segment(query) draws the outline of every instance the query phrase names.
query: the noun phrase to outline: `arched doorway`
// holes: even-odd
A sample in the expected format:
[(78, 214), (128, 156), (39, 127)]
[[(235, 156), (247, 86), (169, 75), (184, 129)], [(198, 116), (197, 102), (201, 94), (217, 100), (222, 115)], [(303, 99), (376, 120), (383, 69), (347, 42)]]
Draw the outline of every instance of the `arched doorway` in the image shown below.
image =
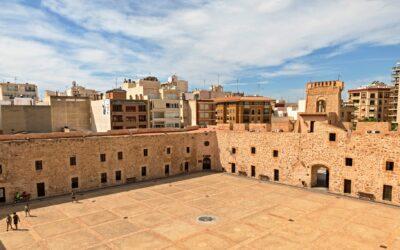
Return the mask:
[(329, 190), (329, 170), (326, 166), (322, 165), (314, 165), (313, 167), (312, 165), (311, 180), (311, 187), (317, 187), (328, 188)]
[(204, 157), (203, 160), (203, 170), (211, 170), (211, 159), (208, 157)]

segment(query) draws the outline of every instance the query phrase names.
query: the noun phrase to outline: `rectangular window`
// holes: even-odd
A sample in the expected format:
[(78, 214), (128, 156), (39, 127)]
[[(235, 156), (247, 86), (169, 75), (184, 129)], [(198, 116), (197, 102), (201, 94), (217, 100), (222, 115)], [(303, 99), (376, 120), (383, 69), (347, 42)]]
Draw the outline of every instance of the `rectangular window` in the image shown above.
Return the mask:
[(79, 181), (78, 177), (74, 177), (72, 178), (71, 179), (71, 188), (74, 189), (79, 187)]
[(123, 152), (118, 152), (118, 160), (122, 160), (123, 158)]
[(329, 141), (336, 141), (336, 133), (329, 133)]
[(122, 171), (119, 170), (115, 171), (115, 179), (116, 181), (120, 181), (121, 179), (121, 172)]
[(147, 170), (146, 166), (143, 166), (141, 169), (141, 176), (143, 176), (143, 177), (147, 175)]
[(231, 154), (236, 154), (236, 148), (232, 147), (231, 152), (233, 153)]
[(106, 154), (100, 154), (100, 160), (101, 162), (105, 162), (106, 160)]
[(0, 174), (2, 174), (3, 170), (1, 163), (0, 166)]
[(391, 201), (392, 199), (392, 186), (388, 185), (384, 185), (383, 188), (383, 200)]
[(255, 147), (251, 147), (251, 154), (255, 154), (256, 152), (256, 148)]
[(70, 166), (75, 166), (76, 164), (76, 158), (77, 157), (73, 156), (71, 157), (70, 158)]
[(171, 154), (171, 148), (169, 146), (166, 150), (167, 155), (168, 154)]
[(148, 149), (144, 149), (143, 151), (143, 155), (146, 156), (148, 156)]
[(348, 166), (353, 166), (353, 159), (351, 158), (345, 158), (345, 165)]
[(393, 171), (394, 169), (394, 162), (392, 161), (386, 161), (386, 171)]
[(126, 107), (126, 112), (136, 112), (136, 106), (126, 106), (125, 109)]
[(345, 179), (344, 180), (344, 193), (346, 193), (350, 194), (351, 192), (351, 180)]
[(112, 111), (118, 112), (122, 112), (122, 105), (113, 105), (112, 107)]
[(107, 173), (101, 173), (101, 183), (107, 183)]
[(146, 110), (146, 106), (144, 105), (139, 105), (139, 112), (145, 112)]
[(36, 171), (42, 170), (43, 169), (43, 165), (41, 160), (37, 160), (36, 162), (35, 160), (35, 167)]
[(170, 171), (170, 167), (167, 163), (167, 165), (165, 165), (165, 170), (164, 168), (165, 172), (165, 175), (169, 175)]
[(314, 131), (314, 129), (315, 121), (310, 121), (310, 133), (313, 133)]
[(236, 173), (236, 164), (235, 163), (231, 163), (231, 173)]
[(251, 166), (251, 177), (255, 177), (256, 175), (256, 170), (255, 166)]
[(274, 181), (279, 181), (279, 170), (278, 169), (274, 169)]
[(186, 147), (186, 153), (190, 153), (190, 147)]
[(278, 150), (273, 150), (273, 157), (278, 157), (279, 154)]

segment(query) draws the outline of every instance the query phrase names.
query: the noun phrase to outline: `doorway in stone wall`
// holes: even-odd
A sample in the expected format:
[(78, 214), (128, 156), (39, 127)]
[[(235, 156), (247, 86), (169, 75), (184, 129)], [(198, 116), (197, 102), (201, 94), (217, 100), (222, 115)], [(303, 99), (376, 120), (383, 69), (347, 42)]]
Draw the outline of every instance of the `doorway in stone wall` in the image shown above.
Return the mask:
[(329, 189), (329, 179), (330, 177), (329, 168), (323, 165), (314, 165), (313, 167), (312, 165), (311, 176), (311, 187), (320, 188), (324, 188)]
[(0, 203), (4, 203), (6, 201), (5, 192), (5, 188), (1, 187), (3, 188), (0, 188)]
[(203, 160), (203, 170), (211, 170), (211, 159), (208, 157), (204, 157)]

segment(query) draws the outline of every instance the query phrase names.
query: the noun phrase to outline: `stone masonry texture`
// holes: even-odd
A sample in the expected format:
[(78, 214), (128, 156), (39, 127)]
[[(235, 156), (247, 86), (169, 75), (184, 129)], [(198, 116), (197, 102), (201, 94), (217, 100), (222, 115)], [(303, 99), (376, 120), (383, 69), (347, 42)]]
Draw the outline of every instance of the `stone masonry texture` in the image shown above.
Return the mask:
[[(235, 174), (246, 173), (249, 178), (256, 178), (274, 180), (274, 170), (279, 170), (279, 183), (301, 187), (310, 188), (315, 174), (312, 170), (314, 166), (323, 166), (329, 170), (329, 192), (344, 194), (344, 179), (351, 180), (351, 193), (346, 195), (358, 197), (358, 192), (368, 193), (374, 196), (376, 201), (400, 205), (399, 186), (400, 140), (398, 132), (389, 132), (377, 134), (371, 134), (363, 132), (350, 132), (322, 123), (317, 123), (315, 133), (303, 133), (285, 132), (277, 133), (258, 130), (200, 129), (190, 131), (137, 134), (102, 135), (89, 137), (59, 138), (55, 137), (30, 139), (9, 139), (0, 141), (0, 163), (2, 170), (0, 177), (0, 187), (5, 189), (7, 203), (12, 201), (15, 192), (27, 192), (37, 199), (36, 183), (45, 183), (45, 196), (53, 196), (71, 192), (71, 178), (79, 177), (79, 186), (75, 192), (123, 184), (131, 180), (142, 181), (165, 177), (184, 173), (185, 162), (188, 162), (189, 172), (202, 171), (205, 158), (211, 159), (211, 170), (231, 172), (232, 162), (236, 167)], [(382, 198), (384, 184), (392, 186), (392, 201), (384, 201)], [(119, 169), (123, 175), (121, 181), (115, 181), (115, 173)], [(394, 162), (394, 170), (386, 170), (386, 161)], [(100, 173), (107, 173), (107, 183), (101, 183)], [(42, 170), (35, 170), (35, 161), (42, 161)], [(76, 166), (70, 166), (70, 157), (76, 157)], [(346, 166), (345, 158), (352, 158), (352, 166)], [(145, 177), (141, 176), (141, 170), (145, 165), (147, 173)], [(335, 134), (335, 141), (329, 141), (331, 133)], [(105, 154), (105, 162), (100, 161), (100, 154)], [(251, 165), (255, 170), (255, 176), (251, 177)], [(169, 174), (165, 173), (165, 165), (169, 165)], [(143, 149), (148, 149), (148, 157), (143, 154)], [(118, 159), (118, 152), (122, 152), (122, 159)], [(278, 152), (277, 156), (273, 155), (274, 149)], [(233, 148), (237, 149), (235, 153), (231, 152)], [(166, 152), (170, 148), (170, 155)]]

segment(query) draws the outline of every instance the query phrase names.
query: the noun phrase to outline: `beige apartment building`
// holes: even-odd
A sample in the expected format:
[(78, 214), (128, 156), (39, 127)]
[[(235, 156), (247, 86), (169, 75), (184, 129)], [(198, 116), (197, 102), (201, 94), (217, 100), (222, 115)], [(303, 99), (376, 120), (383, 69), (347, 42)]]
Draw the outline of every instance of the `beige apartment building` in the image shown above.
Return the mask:
[(270, 123), (272, 114), (272, 99), (264, 97), (258, 96), (247, 96), (243, 97), (235, 96), (219, 98), (214, 99), (215, 104), (216, 116), (216, 124), (229, 123)]
[(133, 80), (129, 79), (125, 79), (122, 85), (122, 89), (126, 91), (127, 99), (133, 100), (144, 100), (159, 99), (160, 95), (159, 91), (161, 84), (157, 78), (152, 76), (149, 76), (142, 79)]
[(216, 125), (215, 112), (215, 104), (213, 100), (207, 99), (202, 100), (198, 99), (200, 100), (189, 100), (188, 103), (189, 109), (190, 111), (188, 115), (189, 116), (190, 124), (188, 125), (194, 126), (199, 125), (197, 126), (205, 127), (208, 125)]
[(0, 101), (7, 101), (12, 100), (19, 97), (24, 98), (28, 98), (32, 99), (36, 101), (38, 100), (38, 90), (36, 85), (35, 84), (23, 83), (17, 83), (4, 82), (0, 83)]
[(145, 128), (149, 128), (149, 115), (148, 100), (126, 100), (126, 91), (122, 89), (114, 89), (106, 92), (106, 99), (101, 100), (91, 101), (91, 130), (95, 132), (104, 132), (112, 130), (128, 129)]
[(389, 121), (390, 95), (392, 87), (387, 85), (384, 83), (375, 81), (368, 85), (359, 88), (353, 89), (348, 90), (349, 98), (349, 103), (353, 104), (355, 109), (354, 114), (354, 121), (372, 120), (377, 121)]
[(215, 104), (213, 99), (225, 97), (227, 93), (224, 90), (222, 85), (216, 84), (211, 86), (209, 90), (203, 89), (197, 89), (190, 92), (184, 94), (184, 100), (188, 102), (185, 120), (185, 124), (193, 126), (197, 125), (202, 127), (206, 127), (208, 125), (216, 125), (215, 116)]
[(161, 84), (159, 80), (156, 77), (150, 76), (137, 80), (125, 79), (122, 88), (127, 94), (127, 99), (132, 100), (148, 100), (150, 109), (150, 126), (154, 128), (169, 127), (183, 127), (185, 123), (185, 115), (187, 108), (187, 103), (183, 99), (183, 93), (187, 92), (188, 88), (188, 82), (184, 80), (180, 80), (175, 74), (168, 79), (168, 82)]
[(177, 128), (181, 127), (182, 122), (181, 119), (181, 100), (175, 99), (176, 100), (170, 99), (154, 99), (150, 101), (151, 127), (156, 128), (169, 127), (173, 127)]
[(45, 103), (49, 103), (50, 99), (50, 97), (55, 96), (61, 96), (80, 97), (86, 97), (90, 99), (91, 100), (98, 100), (102, 99), (102, 95), (100, 92), (93, 89), (88, 89), (82, 86), (80, 86), (75, 82), (77, 81), (73, 81), (71, 87), (66, 90), (62, 92), (56, 91), (46, 90), (44, 93), (44, 101)]

